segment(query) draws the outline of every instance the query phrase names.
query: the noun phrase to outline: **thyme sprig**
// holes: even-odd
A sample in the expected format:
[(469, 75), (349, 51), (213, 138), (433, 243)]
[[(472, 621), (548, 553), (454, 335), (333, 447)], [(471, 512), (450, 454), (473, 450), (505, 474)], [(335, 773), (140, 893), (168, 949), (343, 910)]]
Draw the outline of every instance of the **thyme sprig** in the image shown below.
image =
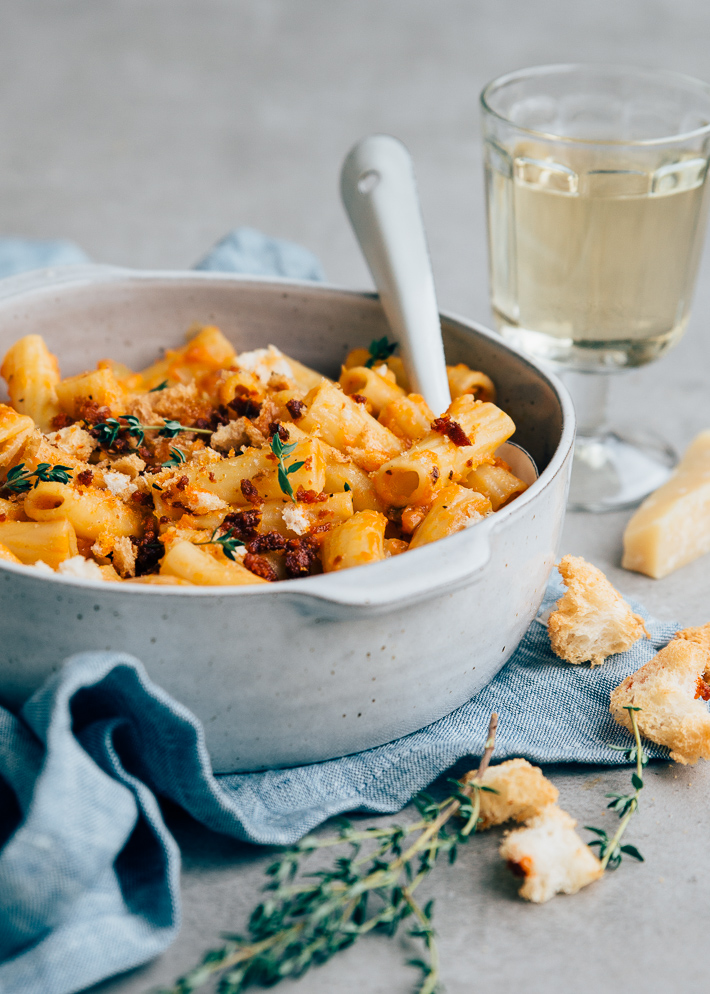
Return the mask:
[[(309, 835), (287, 850), (267, 870), (266, 898), (251, 914), (248, 937), (230, 934), (222, 947), (209, 951), (199, 965), (161, 994), (191, 994), (206, 985), (216, 974), (220, 974), (219, 994), (239, 994), (252, 985), (272, 986), (287, 977), (298, 978), (313, 966), (322, 964), (369, 932), (379, 931), (393, 936), (402, 922), (411, 919), (410, 935), (423, 943), (426, 957), (408, 961), (422, 972), (417, 994), (433, 994), (439, 983), (439, 959), (432, 919), (433, 901), (421, 906), (413, 895), (443, 853), (454, 863), (458, 846), (475, 833), (480, 819), (480, 793), (490, 789), (480, 783), (493, 753), (498, 715), (492, 714), (485, 749), (476, 777), (465, 785), (453, 780), (454, 792), (440, 804), (426, 793), (414, 799), (422, 817), (411, 825), (357, 830), (344, 819), (337, 835), (321, 838)], [(316, 851), (347, 844), (350, 854), (336, 859), (330, 869), (304, 875), (301, 861)], [(455, 815), (465, 819), (463, 827), (445, 828)]]
[(368, 368), (372, 368), (375, 363), (379, 363), (386, 362), (392, 355), (397, 347), (397, 342), (390, 343), (386, 335), (379, 339), (372, 340), (368, 350), (370, 355), (363, 365)]
[(120, 418), (110, 418), (90, 426), (94, 432), (100, 444), (110, 448), (115, 445), (116, 441), (121, 434), (135, 439), (139, 446), (143, 443), (146, 431), (157, 431), (160, 437), (169, 438), (174, 438), (182, 432), (191, 432), (199, 434), (213, 434), (212, 430), (186, 426), (175, 420), (166, 420), (163, 425), (150, 425), (142, 424), (137, 416), (127, 415)]
[(216, 535), (220, 530), (221, 526), (217, 526), (213, 531), (209, 539), (202, 542), (196, 542), (195, 545), (202, 546), (212, 544), (219, 545), (223, 550), (226, 557), (232, 561), (236, 561), (236, 557), (235, 553), (236, 549), (245, 545), (243, 541), (235, 537), (235, 529), (231, 528), (221, 536)]
[(611, 799), (607, 806), (618, 814), (621, 820), (616, 832), (610, 840), (606, 830), (590, 826), (584, 826), (590, 831), (599, 836), (588, 844), (592, 847), (599, 846), (599, 856), (603, 869), (616, 869), (622, 861), (624, 853), (640, 861), (645, 859), (636, 847), (630, 844), (619, 845), (633, 814), (638, 810), (640, 792), (643, 788), (643, 769), (649, 760), (642, 745), (636, 715), (640, 708), (632, 706), (625, 706), (631, 721), (635, 743), (629, 750), (624, 747), (610, 746), (617, 751), (623, 751), (628, 762), (636, 762), (636, 769), (632, 774), (632, 785), (634, 789), (630, 794), (606, 793), (606, 797)]
[(295, 449), (298, 443), (284, 444), (276, 430), (271, 441), (271, 450), (278, 460), (278, 479), (279, 485), (283, 493), (290, 498), (292, 502), (296, 503), (296, 498), (291, 484), (288, 477), (304, 466), (304, 461), (295, 462), (286, 468), (284, 457), (291, 454)]
[[(2, 489), (17, 494), (26, 493), (30, 490), (37, 487), (40, 482), (55, 482), (67, 484), (71, 481), (71, 467), (60, 465), (53, 466), (48, 463), (39, 463), (35, 470), (26, 470), (23, 462), (9, 470), (5, 481), (2, 485)], [(34, 483), (31, 481), (34, 476)]]

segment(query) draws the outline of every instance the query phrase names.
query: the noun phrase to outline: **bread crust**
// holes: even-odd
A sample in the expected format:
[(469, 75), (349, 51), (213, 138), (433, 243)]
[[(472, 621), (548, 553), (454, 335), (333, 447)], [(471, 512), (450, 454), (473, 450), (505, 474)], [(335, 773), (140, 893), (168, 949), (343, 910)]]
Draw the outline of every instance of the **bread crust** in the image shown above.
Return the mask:
[(640, 733), (655, 743), (669, 747), (671, 758), (678, 763), (692, 765), (700, 758), (710, 759), (710, 714), (705, 703), (710, 694), (710, 632), (710, 624), (681, 631), (647, 663), (617, 686), (611, 695), (610, 710), (615, 720), (631, 732), (633, 727), (626, 706), (637, 707), (636, 718)]
[(567, 555), (561, 559), (558, 568), (568, 589), (557, 602), (548, 622), (548, 630), (552, 649), (557, 656), (573, 664), (588, 662), (593, 666), (602, 664), (609, 655), (626, 651), (640, 638), (648, 635), (643, 619), (636, 615), (601, 570), (581, 558)]
[[(556, 787), (545, 778), (540, 768), (533, 766), (526, 759), (516, 758), (487, 768), (480, 782), (485, 786), (493, 788), (497, 793), (480, 792), (480, 820), (477, 831), (484, 830), (511, 820), (522, 822), (538, 814), (548, 805), (556, 801), (559, 793)], [(463, 784), (469, 783), (478, 774), (475, 770), (466, 774), (462, 779)]]
[(525, 879), (519, 891), (520, 896), (534, 903), (544, 903), (558, 893), (573, 894), (602, 876), (604, 871), (599, 860), (582, 841), (574, 830), (577, 822), (555, 804), (549, 804), (522, 828), (514, 830), (507, 834), (500, 848), (500, 854), (515, 874)]

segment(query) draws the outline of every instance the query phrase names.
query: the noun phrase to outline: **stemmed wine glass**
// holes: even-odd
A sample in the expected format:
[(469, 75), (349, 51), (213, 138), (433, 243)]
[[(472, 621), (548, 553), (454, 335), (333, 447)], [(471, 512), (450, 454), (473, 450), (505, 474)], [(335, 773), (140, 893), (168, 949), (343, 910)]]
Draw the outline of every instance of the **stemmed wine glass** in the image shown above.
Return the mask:
[(598, 511), (631, 507), (666, 480), (676, 459), (671, 449), (660, 440), (626, 438), (606, 427), (605, 404), (610, 375), (660, 358), (685, 332), (703, 242), (708, 206), (707, 178), (710, 149), (710, 85), (670, 72), (610, 66), (550, 65), (513, 72), (491, 82), (481, 94), (486, 180), (492, 305), (498, 329), (509, 342), (562, 372), (576, 403), (578, 426), (570, 499), (572, 508)]

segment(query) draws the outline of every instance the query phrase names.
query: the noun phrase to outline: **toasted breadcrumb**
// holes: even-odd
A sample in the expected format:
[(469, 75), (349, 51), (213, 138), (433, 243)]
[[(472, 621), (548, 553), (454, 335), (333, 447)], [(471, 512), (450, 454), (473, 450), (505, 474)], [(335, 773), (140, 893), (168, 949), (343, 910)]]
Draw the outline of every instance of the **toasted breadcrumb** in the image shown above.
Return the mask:
[(549, 804), (537, 815), (528, 821), (525, 827), (511, 831), (505, 838), (500, 848), (500, 854), (515, 874), (525, 879), (519, 891), (521, 897), (535, 903), (543, 903), (559, 893), (573, 894), (603, 875), (603, 869), (599, 860), (582, 841), (574, 830), (577, 822), (555, 804)]
[(136, 548), (131, 540), (126, 535), (122, 535), (113, 542), (113, 566), (120, 577), (136, 576)]
[(47, 439), (54, 445), (72, 457), (83, 462), (87, 462), (97, 444), (94, 438), (77, 424), (74, 424), (47, 435)]
[(154, 414), (151, 400), (149, 395), (141, 395), (130, 400), (127, 405), (126, 409), (126, 413), (135, 417), (143, 424), (161, 424), (163, 419)]
[[(558, 796), (558, 790), (550, 781), (545, 778), (541, 770), (524, 759), (516, 758), (488, 768), (483, 775), (480, 782), (485, 786), (493, 788), (497, 793), (492, 793), (485, 791), (480, 793), (480, 812), (481, 820), (477, 830), (482, 830), (512, 820), (522, 822), (538, 814), (548, 805), (555, 802)], [(471, 782), (477, 774), (475, 770), (466, 774), (462, 780), (464, 784)]]
[(600, 570), (580, 557), (566, 556), (557, 565), (567, 587), (565, 595), (558, 601), (548, 621), (548, 630), (552, 649), (559, 657), (573, 664), (590, 662), (592, 666), (601, 664), (610, 655), (628, 650), (637, 640), (648, 633), (642, 618), (634, 613)]
[(209, 411), (210, 403), (202, 400), (196, 384), (194, 382), (187, 384), (177, 384), (149, 395), (149, 400), (154, 413), (163, 417), (175, 419), (184, 423), (191, 423), (197, 418), (204, 415)]
[(264, 435), (245, 417), (230, 421), (227, 425), (220, 426), (212, 435), (210, 439), (210, 447), (225, 452), (231, 449), (238, 449), (243, 446), (251, 446), (262, 447), (268, 444)]
[(710, 759), (710, 714), (705, 702), (710, 696), (710, 686), (707, 681), (710, 677), (710, 624), (699, 628), (691, 628), (680, 632), (648, 662), (635, 673), (625, 679), (611, 694), (610, 709), (615, 720), (632, 732), (632, 724), (626, 706), (638, 707), (636, 718), (641, 734), (655, 743), (669, 747), (671, 759), (679, 763), (693, 765), (699, 758)]
[(110, 469), (127, 475), (134, 481), (145, 469), (147, 463), (135, 453), (131, 453), (111, 460), (110, 465)]

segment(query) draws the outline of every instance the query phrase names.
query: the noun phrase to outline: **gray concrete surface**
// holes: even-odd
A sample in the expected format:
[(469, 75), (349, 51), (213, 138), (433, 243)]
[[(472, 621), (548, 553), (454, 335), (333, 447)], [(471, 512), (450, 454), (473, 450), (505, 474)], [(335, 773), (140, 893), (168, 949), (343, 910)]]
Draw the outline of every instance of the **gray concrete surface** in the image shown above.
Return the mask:
[[(189, 267), (226, 229), (242, 223), (304, 243), (319, 254), (332, 281), (359, 288), (370, 284), (337, 198), (338, 167), (352, 142), (370, 131), (390, 131), (406, 141), (415, 158), (441, 307), (489, 321), (477, 93), (489, 78), (508, 69), (552, 60), (625, 61), (710, 76), (707, 57), (710, 8), (703, 0), (498, 0), (136, 0), (5, 0), (0, 6), (0, 235), (75, 238), (95, 260), (137, 266)], [(444, 979), (450, 994), (482, 990), (544, 992), (697, 992), (707, 989), (705, 954), (710, 896), (707, 861), (710, 777), (704, 765), (691, 769), (656, 765), (631, 834), (648, 859), (644, 865), (628, 865), (576, 897), (556, 899), (541, 909), (522, 904), (497, 860), (495, 834), (474, 840), (455, 869), (442, 869), (429, 889), (437, 899)], [(167, 817), (184, 850), (184, 925), (178, 941), (153, 964), (96, 988), (95, 994), (135, 994), (171, 979), (195, 962), (222, 929), (239, 928), (256, 899), (268, 854), (205, 831), (174, 810)], [(617, 422), (660, 430), (680, 448), (710, 422), (709, 361), (710, 260), (705, 253), (690, 331), (672, 356), (616, 381), (612, 407)], [(567, 522), (563, 550), (582, 554), (605, 568), (622, 590), (643, 600), (655, 614), (693, 624), (710, 620), (710, 563), (705, 559), (660, 582), (626, 573), (619, 567), (620, 541), (627, 515), (574, 515)], [(283, 992), (404, 994), (413, 984), (402, 943), (372, 938)], [(627, 782), (627, 771), (553, 769), (565, 805), (581, 823), (605, 823), (603, 793)]]

